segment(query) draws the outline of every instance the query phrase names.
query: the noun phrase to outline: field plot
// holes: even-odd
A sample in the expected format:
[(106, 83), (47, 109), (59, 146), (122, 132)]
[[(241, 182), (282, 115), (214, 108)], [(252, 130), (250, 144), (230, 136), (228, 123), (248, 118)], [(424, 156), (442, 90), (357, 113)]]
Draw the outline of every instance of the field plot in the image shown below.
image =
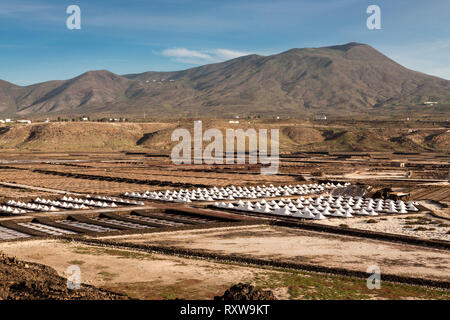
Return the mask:
[(20, 171), (12, 170), (8, 172), (0, 172), (0, 180), (6, 182), (18, 183), (20, 184), (25, 183), (30, 186), (35, 187), (45, 187), (70, 192), (78, 193), (95, 194), (93, 193), (102, 194), (107, 193), (113, 195), (118, 195), (124, 191), (122, 190), (135, 189), (143, 191), (147, 190), (149, 187), (142, 186), (135, 184), (131, 184), (116, 182), (82, 179), (58, 176), (20, 170)]
[[(168, 161), (164, 162), (157, 160), (145, 159), (145, 162), (131, 164), (127, 164), (118, 162), (100, 163), (89, 163), (88, 167), (64, 166), (57, 165), (51, 166), (39, 166), (45, 170), (54, 170), (59, 172), (72, 173), (77, 173), (83, 167), (83, 173), (90, 175), (98, 175), (104, 177), (118, 178), (125, 177), (138, 180), (148, 180), (157, 179), (163, 182), (181, 182), (188, 181), (193, 184), (217, 185), (226, 186), (232, 184), (238, 179), (243, 179), (242, 184), (255, 184), (269, 180), (265, 177), (258, 174), (253, 174), (244, 175), (234, 172), (222, 172), (217, 168), (213, 170), (207, 166), (199, 165), (191, 169), (185, 167), (182, 170)], [(293, 177), (289, 177), (275, 176), (270, 180), (274, 183), (294, 182), (297, 180)], [(258, 173), (259, 168), (255, 167), (253, 170)], [(213, 176), (210, 172), (214, 172)]]
[(380, 219), (364, 218), (358, 217), (354, 219), (350, 219), (343, 221), (329, 219), (320, 221), (321, 224), (336, 226), (340, 226), (344, 225), (351, 228), (394, 234), (418, 237), (424, 239), (430, 239), (450, 241), (450, 221), (443, 220), (426, 214), (419, 214), (421, 215), (407, 216), (394, 216), (384, 217)]
[(421, 200), (432, 200), (450, 203), (450, 186), (446, 185), (441, 186), (431, 185), (426, 186), (419, 186), (411, 190), (411, 193), (414, 198)]
[(216, 295), (220, 295), (231, 285), (238, 282), (251, 283), (259, 287), (272, 289), (278, 299), (422, 299), (449, 299), (449, 292), (441, 290), (401, 284), (383, 283), (381, 290), (367, 290), (366, 280), (349, 277), (328, 275), (279, 269), (277, 270), (202, 260), (177, 257), (172, 255), (156, 254), (119, 249), (89, 246), (70, 242), (41, 240), (0, 244), (1, 251), (24, 260), (51, 266), (62, 276), (67, 276), (66, 271), (68, 266), (77, 265), (81, 268), (82, 282), (140, 299), (211, 299)]
[(3, 199), (9, 199), (26, 200), (34, 197), (49, 196), (54, 196), (54, 194), (53, 193), (45, 192), (34, 190), (20, 188), (16, 188), (8, 187), (0, 185), (0, 200)]
[(63, 237), (75, 236), (77, 238), (87, 236), (95, 237), (106, 234), (123, 234), (153, 232), (163, 230), (172, 230), (200, 228), (225, 224), (226, 225), (246, 221), (238, 216), (227, 214), (212, 215), (207, 213), (186, 211), (174, 209), (168, 210), (152, 208), (148, 209), (135, 210), (124, 208), (112, 208), (101, 209), (102, 213), (96, 212), (96, 210), (77, 210), (72, 214), (68, 211), (34, 212), (30, 210), (9, 218), (0, 218), (0, 225), (2, 229), (2, 235), (0, 241), (7, 241), (21, 238), (58, 236)]
[(265, 259), (273, 259), (279, 261), (296, 262), (355, 270), (364, 271), (371, 265), (379, 265), (382, 272), (408, 276), (422, 277), (430, 279), (450, 280), (450, 268), (448, 261), (450, 254), (447, 250), (439, 250), (386, 242), (313, 232), (273, 226), (250, 226), (237, 229), (228, 229), (185, 231), (171, 233), (123, 236), (103, 239), (114, 239), (114, 241), (131, 244), (149, 244), (218, 252), (222, 254), (235, 255)]
[[(446, 216), (450, 184), (446, 179), (448, 171), (448, 156), (444, 154), (400, 154), (381, 152), (294, 152), (282, 154), (280, 172), (271, 176), (261, 175), (261, 165), (173, 165), (167, 154), (148, 150), (129, 152), (4, 153), (0, 163), (0, 207), (0, 251), (23, 260), (50, 265), (62, 276), (69, 265), (80, 265), (84, 282), (138, 299), (210, 299), (237, 282), (246, 282), (272, 290), (279, 299), (372, 299), (383, 298), (406, 299), (417, 298), (448, 299), (450, 278), (449, 221), (434, 215)], [(369, 291), (366, 286), (366, 268), (376, 264), (389, 279), (399, 279), (403, 284), (384, 281), (380, 291)], [(439, 289), (419, 287), (418, 283), (425, 283)]]

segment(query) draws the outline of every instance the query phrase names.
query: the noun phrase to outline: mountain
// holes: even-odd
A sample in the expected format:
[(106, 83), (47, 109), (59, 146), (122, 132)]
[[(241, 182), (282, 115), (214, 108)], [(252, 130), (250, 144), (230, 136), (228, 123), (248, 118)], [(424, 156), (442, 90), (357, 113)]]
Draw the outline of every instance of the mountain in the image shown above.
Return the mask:
[(18, 114), (43, 114), (55, 112), (61, 112), (90, 113), (97, 110), (105, 108), (114, 108), (114, 105), (122, 101), (126, 102), (124, 95), (125, 91), (132, 86), (135, 81), (119, 76), (107, 71), (90, 71), (72, 79), (65, 81), (51, 81), (24, 87), (16, 98), (16, 108)]
[(248, 55), (220, 63), (206, 65), (181, 71), (169, 72), (149, 72), (119, 76), (108, 71), (90, 71), (67, 81), (51, 81), (24, 87), (20, 87), (0, 81), (0, 113), (14, 113), (23, 115), (60, 114), (69, 114), (73, 115), (111, 113), (131, 114), (146, 111), (149, 116), (185, 116), (276, 115), (303, 115), (309, 113), (345, 114), (382, 113), (414, 107), (420, 110), (431, 110), (423, 105), (423, 101), (438, 101), (441, 107), (430, 107), (439, 110), (447, 110), (450, 103), (450, 81), (431, 76), (405, 68), (368, 45), (356, 43), (349, 43), (344, 45), (316, 48), (294, 49), (270, 56)]
[(15, 98), (18, 93), (20, 89), (21, 88), (11, 83), (1, 80), (0, 81), (0, 114), (2, 113), (15, 112)]

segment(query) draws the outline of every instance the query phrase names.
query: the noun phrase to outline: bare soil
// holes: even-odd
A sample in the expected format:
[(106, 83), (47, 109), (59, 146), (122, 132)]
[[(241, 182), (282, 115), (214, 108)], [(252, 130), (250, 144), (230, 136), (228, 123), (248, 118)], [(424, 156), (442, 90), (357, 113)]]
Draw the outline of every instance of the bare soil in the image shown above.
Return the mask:
[(432, 279), (450, 280), (450, 267), (448, 263), (450, 256), (448, 251), (360, 238), (300, 230), (294, 230), (289, 228), (270, 226), (249, 226), (237, 229), (231, 228), (185, 231), (140, 235), (121, 236), (108, 238), (121, 242), (143, 244), (155, 244), (166, 246), (205, 250), (211, 252), (240, 255), (265, 259), (275, 259), (279, 261), (286, 261), (306, 263), (330, 267), (344, 268), (352, 270), (366, 271), (369, 266), (376, 265), (385, 273)]

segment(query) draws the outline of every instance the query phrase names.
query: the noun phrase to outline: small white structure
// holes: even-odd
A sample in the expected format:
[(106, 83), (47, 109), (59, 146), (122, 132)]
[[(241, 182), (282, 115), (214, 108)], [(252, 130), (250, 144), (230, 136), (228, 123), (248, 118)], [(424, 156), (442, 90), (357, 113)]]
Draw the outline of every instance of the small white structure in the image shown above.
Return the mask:
[(89, 121), (89, 118), (87, 117), (82, 117), (82, 121)]
[(30, 124), (33, 122), (30, 120), (17, 120), (17, 123), (21, 123)]

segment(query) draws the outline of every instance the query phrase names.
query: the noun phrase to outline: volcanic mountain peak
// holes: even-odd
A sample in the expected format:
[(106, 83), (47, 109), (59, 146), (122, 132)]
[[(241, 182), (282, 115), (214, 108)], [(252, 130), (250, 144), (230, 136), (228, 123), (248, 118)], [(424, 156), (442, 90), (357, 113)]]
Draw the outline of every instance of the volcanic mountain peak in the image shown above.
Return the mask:
[(326, 48), (334, 50), (347, 51), (353, 48), (362, 46), (370, 48), (373, 50), (376, 50), (370, 46), (366, 44), (354, 42), (350, 42), (342, 45), (338, 45), (323, 47)]
[(181, 71), (163, 72), (146, 72), (138, 74), (118, 75), (106, 70), (89, 71), (67, 81), (51, 81), (24, 87), (15, 86), (6, 82), (0, 82), (0, 113), (42, 114), (51, 113), (89, 114), (102, 112), (129, 113), (146, 111), (157, 116), (177, 115), (182, 116), (207, 115), (213, 116), (248, 115), (287, 115), (298, 116), (307, 113), (362, 113), (370, 111), (376, 112), (376, 106), (390, 106), (393, 110), (399, 107), (419, 106), (430, 99), (443, 105), (450, 104), (450, 81), (407, 69), (366, 44), (352, 42), (342, 45), (314, 48), (294, 48), (278, 54), (264, 56), (253, 54), (240, 57), (223, 62), (205, 65)]

